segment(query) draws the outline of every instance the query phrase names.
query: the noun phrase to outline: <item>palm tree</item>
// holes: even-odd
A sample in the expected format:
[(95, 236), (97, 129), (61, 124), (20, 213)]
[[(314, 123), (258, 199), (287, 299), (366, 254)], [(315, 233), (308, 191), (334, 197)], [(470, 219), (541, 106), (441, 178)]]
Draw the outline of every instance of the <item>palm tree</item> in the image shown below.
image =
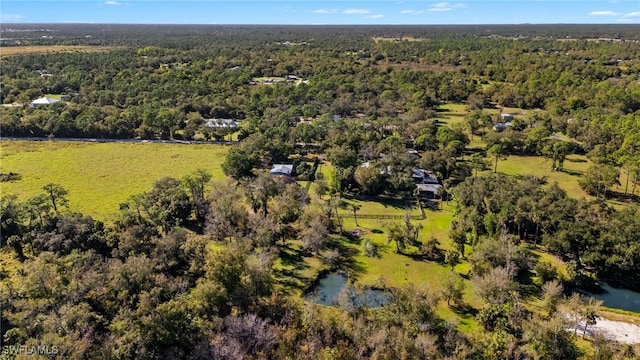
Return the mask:
[(580, 313), (581, 321), (582, 319), (585, 323), (583, 334), (583, 338), (585, 337), (589, 325), (595, 325), (597, 322), (597, 317), (598, 319), (597, 312), (598, 308), (602, 305), (602, 300), (597, 300), (593, 298), (589, 298), (589, 299), (585, 301), (584, 307)]
[(361, 205), (353, 203), (352, 202), (349, 206), (352, 212), (353, 212), (355, 224), (357, 227), (359, 226), (357, 220), (357, 210), (358, 212), (361, 208)]
[(387, 225), (388, 230), (387, 237), (387, 243), (396, 242), (396, 253), (400, 253), (405, 249), (407, 239), (406, 239), (404, 230), (403, 230), (402, 226), (396, 223)]
[(508, 154), (506, 150), (503, 146), (499, 144), (494, 144), (487, 152), (487, 154), (493, 157), (494, 157), (495, 162), (494, 169), (494, 173), (498, 172), (497, 171), (498, 160), (503, 160), (507, 158)]

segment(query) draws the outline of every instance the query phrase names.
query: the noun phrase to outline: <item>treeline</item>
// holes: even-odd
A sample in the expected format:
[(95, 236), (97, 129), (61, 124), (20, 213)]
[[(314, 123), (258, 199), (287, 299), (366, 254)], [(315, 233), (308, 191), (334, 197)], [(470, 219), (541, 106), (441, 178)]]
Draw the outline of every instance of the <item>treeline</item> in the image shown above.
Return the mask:
[[(446, 32), (422, 41), (374, 41), (373, 36), (385, 34), (374, 28), (269, 28), (261, 33), (224, 27), (192, 32), (169, 26), (154, 28), (138, 27), (134, 34), (173, 39), (137, 45), (133, 36), (131, 42), (106, 52), (84, 53), (25, 54), (3, 58), (0, 95), (4, 104), (25, 103), (45, 94), (64, 94), (66, 102), (47, 107), (4, 108), (0, 121), (5, 135), (13, 136), (143, 137), (147, 138), (190, 137), (204, 131), (200, 117), (226, 117), (268, 123), (271, 117), (283, 115), (291, 121), (299, 117), (312, 117), (322, 114), (350, 117), (361, 116), (374, 120), (384, 117), (397, 118), (416, 110), (435, 109), (442, 101), (467, 102), (475, 108), (495, 105), (545, 109), (549, 120), (574, 132), (594, 126), (585, 124), (593, 118), (616, 118), (635, 113), (640, 107), (640, 90), (636, 80), (640, 66), (637, 55), (639, 43), (592, 42), (584, 41), (559, 42), (554, 39), (526, 38), (519, 40), (480, 37), (475, 33), (464, 35)], [(290, 74), (309, 81), (303, 84), (248, 85), (254, 77), (278, 77)], [(179, 39), (190, 45), (178, 46)], [(123, 30), (114, 25), (113, 33)]]
[(600, 24), (578, 25), (569, 24), (547, 25), (429, 25), (375, 25), (357, 26), (349, 25), (313, 26), (251, 25), (201, 25), (107, 24), (32, 24), (8, 23), (3, 26), (4, 33), (3, 46), (16, 45), (13, 41), (20, 40), (20, 44), (35, 45), (67, 44), (72, 45), (125, 45), (132, 44), (143, 46), (152, 44), (161, 46), (191, 49), (201, 46), (199, 38), (203, 36), (216, 36), (259, 43), (270, 41), (274, 38), (283, 38), (283, 41), (299, 42), (316, 38), (318, 33), (328, 34), (327, 38), (336, 38), (338, 43), (371, 38), (371, 36), (402, 40), (409, 38), (426, 38), (430, 39), (453, 38), (505, 37), (511, 39), (597, 39), (638, 40), (638, 35), (634, 25), (616, 24)]
[(640, 269), (636, 260), (640, 255), (637, 245), (640, 241), (637, 230), (640, 225), (640, 211), (635, 205), (618, 211), (599, 200), (573, 199), (555, 184), (547, 187), (542, 187), (538, 179), (529, 178), (520, 180), (500, 175), (494, 176), (470, 177), (455, 188), (459, 216), (452, 225), (451, 236), (456, 243), (475, 245), (481, 238), (509, 234), (520, 241), (544, 245), (548, 251), (565, 259), (569, 265), (569, 273), (576, 286), (593, 290), (593, 279), (603, 280), (619, 286), (640, 290)]

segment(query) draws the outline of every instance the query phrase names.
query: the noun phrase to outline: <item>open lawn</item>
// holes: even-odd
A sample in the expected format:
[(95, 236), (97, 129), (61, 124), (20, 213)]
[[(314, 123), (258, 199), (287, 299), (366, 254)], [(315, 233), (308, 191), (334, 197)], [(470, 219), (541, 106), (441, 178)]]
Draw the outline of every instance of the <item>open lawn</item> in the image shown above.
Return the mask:
[(253, 79), (251, 80), (259, 83), (263, 83), (265, 80), (270, 79), (271, 79), (272, 82), (271, 83), (281, 82), (285, 82), (286, 79), (283, 77), (272, 77), (265, 76), (261, 77), (251, 78)]
[[(406, 255), (397, 253), (394, 244), (387, 244), (387, 230), (380, 220), (370, 219), (359, 219), (357, 227), (352, 217), (344, 219), (344, 229), (348, 231), (358, 228), (364, 232), (358, 241), (342, 241), (343, 246), (350, 248), (354, 254), (350, 265), (351, 275), (355, 277), (356, 283), (367, 286), (380, 287), (386, 286), (397, 287), (410, 283), (427, 288), (429, 292), (438, 293), (442, 290), (444, 279), (451, 270), (447, 265), (434, 261), (424, 259), (418, 256)], [(446, 249), (450, 248), (451, 243), (447, 236), (447, 232), (453, 217), (453, 207), (449, 208), (445, 206), (443, 210), (437, 212), (427, 211), (427, 219), (415, 222), (424, 225), (417, 240), (425, 241), (434, 236), (440, 241), (439, 248)], [(447, 306), (446, 301), (441, 301), (437, 308), (438, 314), (445, 319), (458, 321), (460, 329), (467, 331), (474, 329), (477, 325), (475, 319), (467, 313), (461, 312)], [(481, 301), (474, 292), (472, 282), (463, 278), (465, 289), (463, 299), (464, 304), (478, 310), (482, 305)], [(378, 257), (367, 257), (361, 250), (361, 242), (365, 240), (370, 240), (375, 244), (378, 250)], [(468, 275), (468, 264), (464, 261), (453, 269), (456, 273)]]
[(452, 126), (453, 124), (460, 123), (464, 123), (464, 117), (468, 112), (466, 109), (467, 105), (463, 103), (444, 103), (438, 107), (437, 112), (437, 119), (442, 122), (448, 126)]
[(0, 145), (1, 155), (1, 173), (15, 172), (23, 177), (18, 181), (0, 183), (2, 194), (15, 193), (22, 200), (42, 192), (42, 187), (49, 182), (60, 184), (68, 190), (69, 209), (87, 214), (101, 220), (109, 220), (114, 218), (118, 211), (120, 203), (124, 202), (130, 195), (150, 190), (154, 182), (166, 176), (179, 178), (199, 168), (205, 169), (212, 173), (214, 180), (225, 178), (220, 166), (228, 149), (224, 146), (215, 145), (154, 144), (150, 143), (91, 143), (52, 141), (40, 142), (18, 141), (1, 141)]
[[(580, 175), (588, 169), (591, 163), (585, 156), (577, 155), (569, 155), (564, 163), (564, 171), (551, 171), (551, 160), (543, 157), (535, 156), (521, 156), (511, 155), (505, 160), (499, 160), (497, 168), (497, 172), (509, 175), (518, 175), (522, 176), (529, 175), (541, 178), (545, 177), (549, 184), (557, 182), (560, 187), (566, 191), (569, 196), (576, 198), (591, 198), (580, 186), (578, 182)], [(493, 172), (493, 163), (485, 173)], [(486, 159), (490, 162), (492, 160)]]
[(58, 100), (62, 100), (62, 96), (64, 95), (60, 94), (44, 94), (45, 97), (52, 98)]
[(53, 46), (3, 46), (0, 50), (0, 57), (4, 57), (27, 54), (40, 53), (76, 52), (92, 52), (109, 51), (115, 48), (114, 47), (106, 46), (95, 46), (73, 45), (55, 45)]
[(429, 39), (423, 38), (419, 38), (404, 36), (399, 38), (397, 37), (373, 37), (373, 39), (376, 43), (381, 42), (400, 42), (404, 41), (408, 42), (412, 42), (419, 41), (417, 42), (426, 41)]

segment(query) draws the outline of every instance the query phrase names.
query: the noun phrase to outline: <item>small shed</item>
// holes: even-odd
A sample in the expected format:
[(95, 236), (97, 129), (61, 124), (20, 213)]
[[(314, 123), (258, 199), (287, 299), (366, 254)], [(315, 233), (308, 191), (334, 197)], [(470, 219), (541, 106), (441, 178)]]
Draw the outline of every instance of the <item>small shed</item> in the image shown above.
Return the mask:
[(212, 128), (236, 128), (239, 126), (239, 122), (232, 119), (219, 119), (213, 118), (211, 119), (206, 119), (204, 126)]
[(440, 198), (440, 193), (439, 195), (440, 190), (443, 186), (439, 184), (417, 184), (415, 185), (418, 190), (419, 196), (425, 198), (431, 199), (435, 199)]
[(48, 105), (59, 102), (60, 100), (48, 97), (45, 96), (32, 101), (30, 104), (31, 106), (35, 106)]
[(413, 180), (418, 183), (431, 184), (438, 184), (439, 182), (437, 176), (433, 171), (429, 170), (422, 169), (416, 168), (415, 167), (411, 169)]
[(290, 176), (293, 172), (293, 164), (273, 164), (271, 169), (270, 172), (271, 175), (281, 175)]
[(501, 113), (500, 115), (502, 120), (506, 122), (514, 120), (514, 116), (512, 114), (506, 113)]

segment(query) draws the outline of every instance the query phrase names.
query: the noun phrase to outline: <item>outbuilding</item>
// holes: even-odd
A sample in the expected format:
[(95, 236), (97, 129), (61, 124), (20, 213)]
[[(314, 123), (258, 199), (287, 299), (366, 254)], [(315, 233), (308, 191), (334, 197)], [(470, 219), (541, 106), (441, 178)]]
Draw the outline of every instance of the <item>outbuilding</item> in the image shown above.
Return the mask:
[(32, 101), (30, 104), (32, 106), (39, 106), (48, 105), (59, 102), (60, 100), (48, 97), (45, 96)]

